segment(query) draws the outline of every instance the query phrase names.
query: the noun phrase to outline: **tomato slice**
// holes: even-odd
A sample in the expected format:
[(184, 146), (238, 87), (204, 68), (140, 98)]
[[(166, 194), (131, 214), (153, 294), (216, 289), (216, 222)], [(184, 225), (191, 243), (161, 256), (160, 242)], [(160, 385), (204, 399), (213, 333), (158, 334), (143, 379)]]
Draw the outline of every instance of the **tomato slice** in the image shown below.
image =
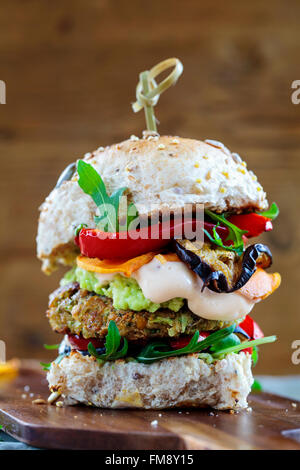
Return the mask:
[(101, 339), (92, 338), (86, 339), (84, 338), (80, 335), (76, 335), (68, 334), (68, 339), (73, 349), (81, 350), (84, 351), (88, 349), (88, 343), (92, 343), (95, 348), (103, 348), (104, 346), (105, 341)]
[(239, 324), (239, 327), (243, 329), (250, 337), (252, 339), (257, 339), (265, 337), (261, 329), (257, 323), (248, 315), (247, 315), (242, 323)]
[[(170, 345), (173, 349), (178, 350), (176, 349), (181, 349), (187, 346), (191, 340), (192, 338), (192, 336), (184, 336), (182, 337), (181, 337), (173, 339), (170, 340)], [(201, 332), (199, 336), (198, 342), (202, 341), (211, 334), (208, 332)]]

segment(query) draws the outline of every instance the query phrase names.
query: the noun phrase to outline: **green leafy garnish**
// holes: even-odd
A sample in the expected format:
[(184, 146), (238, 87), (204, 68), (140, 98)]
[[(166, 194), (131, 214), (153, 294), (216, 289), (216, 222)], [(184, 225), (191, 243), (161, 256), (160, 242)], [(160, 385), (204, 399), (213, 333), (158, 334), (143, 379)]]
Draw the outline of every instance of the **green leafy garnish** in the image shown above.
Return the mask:
[(120, 350), (121, 336), (117, 326), (114, 321), (110, 321), (108, 328), (108, 332), (106, 336), (105, 345), (105, 350), (106, 350), (104, 354), (98, 354), (96, 349), (91, 342), (88, 345), (88, 352), (93, 356), (101, 363), (104, 361), (113, 361), (122, 357), (126, 356), (128, 349), (128, 343), (125, 337), (123, 340), (123, 346)]
[(235, 328), (235, 324), (226, 328), (217, 331), (212, 334), (202, 341), (198, 342), (199, 336), (199, 331), (196, 331), (194, 335), (188, 345), (183, 348), (175, 350), (173, 349), (169, 349), (165, 343), (161, 342), (153, 342), (147, 345), (140, 353), (137, 357), (137, 361), (145, 363), (151, 363), (157, 360), (163, 359), (169, 357), (178, 356), (188, 354), (197, 353), (205, 350), (214, 345), (228, 336), (232, 334)]
[(190, 342), (186, 347), (176, 350), (170, 350), (166, 344), (162, 342), (153, 342), (147, 345), (136, 358), (138, 362), (149, 363), (169, 357), (195, 353), (207, 350), (206, 358), (210, 357), (215, 360), (219, 359), (230, 353), (236, 353), (242, 350), (250, 347), (254, 347), (260, 344), (270, 343), (276, 340), (276, 336), (272, 336), (249, 341), (242, 343), (234, 333), (235, 325), (216, 331), (206, 338), (205, 340), (198, 342), (199, 336), (199, 330), (195, 333)]
[(60, 345), (58, 344), (51, 344), (53, 345), (44, 344), (43, 347), (47, 350), (53, 350), (58, 349)]
[(279, 209), (276, 203), (274, 201), (267, 211), (263, 212), (258, 212), (258, 214), (270, 219), (273, 220), (279, 215)]
[[(199, 353), (198, 357), (209, 364), (216, 360), (218, 360), (231, 353), (237, 353), (242, 350), (252, 347), (253, 349), (252, 357), (254, 364), (257, 359), (257, 345), (274, 342), (277, 336), (271, 336), (250, 341), (242, 342), (234, 332), (236, 326), (235, 324), (217, 331), (216, 331), (203, 340), (199, 342), (199, 331), (196, 331), (188, 345), (183, 348), (175, 350), (170, 348), (167, 344), (162, 341), (157, 341), (151, 342), (143, 348), (136, 358), (130, 359), (139, 362), (149, 364), (165, 358), (197, 353)], [(105, 354), (99, 354), (91, 342), (88, 345), (88, 351), (90, 355), (95, 357), (100, 365), (107, 361), (113, 361), (126, 357), (128, 350), (128, 341), (123, 337), (123, 345), (120, 349), (122, 339), (115, 321), (110, 321), (105, 341)], [(67, 354), (63, 353), (58, 356), (54, 362), (58, 364)], [(49, 371), (52, 363), (41, 363), (43, 369)]]
[(218, 350), (213, 356), (217, 358), (221, 356), (226, 355), (232, 353), (236, 353), (244, 349), (246, 349), (263, 344), (271, 343), (275, 341), (277, 339), (275, 335), (271, 336), (248, 341), (232, 346), (228, 347), (226, 347), (223, 349)]
[[(77, 164), (77, 169), (79, 177), (78, 184), (85, 193), (91, 196), (99, 211), (99, 216), (95, 216), (95, 222), (98, 229), (107, 232), (119, 232), (119, 213), (120, 199), (126, 190), (127, 188), (124, 187), (117, 190), (110, 196), (108, 194), (104, 183), (98, 172), (89, 164), (82, 160), (79, 160)], [(125, 228), (127, 230), (130, 222), (138, 216), (137, 209), (132, 202), (127, 208)]]
[[(235, 251), (240, 257), (243, 253), (244, 249), (244, 244), (242, 236), (248, 232), (241, 229), (229, 222), (226, 218), (224, 214), (217, 214), (211, 211), (206, 209), (205, 214), (211, 219), (218, 223), (213, 229), (213, 237), (207, 230), (203, 229), (203, 230), (206, 235), (213, 243), (222, 248), (231, 251)], [(227, 227), (229, 232), (226, 241), (230, 240), (234, 244), (228, 246), (223, 244), (223, 242), (216, 229), (220, 224)]]
[(219, 341), (215, 344), (211, 346), (210, 351), (211, 354), (216, 353), (220, 350), (234, 346), (241, 344), (241, 340), (239, 338), (235, 333), (231, 333), (231, 334), (227, 336), (223, 339)]

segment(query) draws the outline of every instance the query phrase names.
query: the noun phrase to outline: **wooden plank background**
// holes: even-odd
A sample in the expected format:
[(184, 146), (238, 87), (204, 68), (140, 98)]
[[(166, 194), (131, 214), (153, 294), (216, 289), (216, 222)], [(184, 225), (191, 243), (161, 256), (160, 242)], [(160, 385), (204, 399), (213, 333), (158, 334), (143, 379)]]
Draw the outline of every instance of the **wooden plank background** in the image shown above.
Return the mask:
[(138, 73), (167, 57), (178, 56), (184, 63), (185, 71), (177, 86), (162, 96), (157, 110), (161, 133), (172, 133), (201, 139), (212, 138), (222, 141), (248, 161), (248, 166), (256, 172), (268, 193), (270, 201), (276, 200), (282, 211), (272, 233), (266, 237), (275, 257), (274, 268), (283, 275), (283, 285), (274, 296), (256, 307), (255, 314), (266, 334), (278, 334), (280, 340), (274, 345), (264, 347), (257, 370), (261, 373), (300, 373), (300, 368), (291, 363), (291, 341), (300, 339), (299, 288), (299, 182), (300, 107), (291, 103), (291, 82), (300, 78), (299, 55), (300, 31), (300, 3), (296, 0), (241, 2), (237, 0), (206, 2), (195, 0), (179, 1), (71, 0), (2, 0), (0, 22), (0, 78), (7, 84), (7, 105), (0, 105), (0, 150), (1, 160), (0, 183), (0, 260), (0, 338), (6, 340), (9, 356), (46, 357), (42, 349), (43, 342), (57, 342), (57, 335), (52, 334), (44, 315), (48, 294), (57, 286), (61, 272), (48, 278), (40, 272), (40, 264), (35, 258), (35, 241), (38, 207), (55, 183), (59, 174), (67, 164), (89, 150), (127, 138), (131, 134), (140, 135), (144, 125), (143, 114), (134, 115), (131, 110)]

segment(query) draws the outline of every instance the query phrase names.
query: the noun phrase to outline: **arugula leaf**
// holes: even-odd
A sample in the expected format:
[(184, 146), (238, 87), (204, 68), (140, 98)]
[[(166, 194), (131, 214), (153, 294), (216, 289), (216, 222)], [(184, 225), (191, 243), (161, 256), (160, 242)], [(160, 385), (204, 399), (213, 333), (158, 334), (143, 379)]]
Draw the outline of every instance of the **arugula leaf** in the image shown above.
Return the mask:
[(221, 356), (229, 354), (234, 352), (235, 353), (240, 351), (241, 350), (249, 348), (263, 344), (271, 343), (275, 341), (276, 341), (277, 337), (275, 335), (271, 336), (248, 341), (229, 347), (225, 347), (224, 349), (218, 350), (218, 352), (214, 354), (213, 353), (213, 357), (218, 358)]
[[(95, 217), (95, 222), (98, 228), (106, 232), (117, 232), (119, 228), (119, 223), (118, 219), (119, 211), (120, 199), (127, 188), (124, 187), (117, 190), (110, 196), (108, 194), (104, 183), (99, 173), (89, 164), (82, 160), (79, 160), (77, 164), (77, 169), (79, 177), (78, 183), (81, 188), (86, 194), (90, 195), (98, 208), (100, 215)], [(127, 220), (132, 218), (127, 215), (132, 204), (130, 204), (127, 210), (126, 219), (127, 219), (126, 228), (129, 224)], [(138, 215), (137, 211), (135, 207), (135, 219)]]
[[(110, 197), (108, 196), (105, 185), (101, 177), (95, 169), (89, 164), (80, 159), (77, 164), (77, 169), (79, 177), (78, 183), (81, 188), (86, 194), (90, 195), (97, 206), (100, 210), (101, 216), (94, 218), (98, 226), (105, 217), (106, 224), (101, 226), (104, 231), (117, 232), (117, 217), (119, 205), (119, 200), (126, 188), (122, 188), (120, 189)], [(115, 214), (110, 214), (114, 208)]]
[(40, 362), (41, 367), (42, 365), (43, 370), (48, 371), (49, 371), (51, 366), (51, 362), (49, 363)]
[(47, 345), (49, 344), (44, 344), (43, 347), (47, 350), (53, 350), (58, 349), (60, 345), (59, 344)]
[[(164, 341), (154, 341), (146, 345), (134, 360), (143, 363), (151, 363), (168, 357), (172, 357), (195, 353), (200, 353), (198, 357), (210, 363), (221, 358), (230, 353), (236, 353), (244, 349), (251, 347), (256, 351), (256, 346), (262, 344), (270, 343), (276, 341), (276, 336), (271, 336), (241, 343), (240, 339), (233, 333), (237, 325), (234, 324), (230, 326), (217, 331), (211, 334), (206, 338), (199, 342), (199, 331), (196, 331), (188, 345), (183, 348), (175, 350), (170, 348)], [(106, 337), (104, 354), (99, 354), (91, 342), (88, 345), (88, 351), (90, 355), (95, 357), (100, 364), (106, 361), (113, 361), (125, 357), (128, 351), (128, 341), (123, 337), (123, 346), (120, 350), (121, 339), (122, 339), (115, 321), (110, 321)]]
[(119, 350), (121, 340), (121, 336), (118, 329), (117, 325), (114, 321), (110, 321), (108, 328), (108, 332), (106, 336), (105, 346), (105, 350), (106, 350), (104, 354), (98, 354), (96, 349), (91, 342), (88, 345), (88, 352), (98, 360), (102, 363), (102, 361), (112, 361), (126, 356), (128, 349), (128, 343), (125, 337), (123, 340), (123, 346), (121, 350)]
[(220, 350), (230, 347), (235, 346), (240, 344), (241, 342), (239, 338), (235, 333), (232, 333), (229, 335), (215, 344), (211, 346), (210, 351), (210, 353), (216, 353)]
[[(224, 214), (216, 214), (211, 211), (206, 209), (205, 214), (211, 219), (217, 223), (216, 227), (213, 228), (213, 236), (210, 235), (207, 230), (203, 229), (207, 237), (215, 244), (225, 249), (231, 251), (235, 251), (240, 257), (243, 253), (244, 249), (244, 244), (242, 236), (248, 231), (242, 230), (227, 220)], [(228, 246), (223, 244), (221, 237), (217, 233), (216, 229), (220, 224), (227, 227), (229, 231), (226, 241), (230, 240), (234, 243)]]
[(108, 358), (112, 355), (119, 349), (121, 338), (118, 328), (115, 322), (111, 321), (108, 328), (108, 332), (106, 336), (105, 346), (106, 352), (107, 353), (105, 353)]
[(273, 220), (277, 217), (278, 217), (279, 213), (279, 209), (276, 203), (274, 201), (267, 211), (263, 212), (257, 212), (257, 214), (261, 215), (270, 219)]
[(194, 335), (188, 345), (183, 348), (175, 350), (174, 349), (170, 350), (166, 344), (161, 342), (155, 342), (151, 343), (144, 348), (137, 357), (138, 362), (149, 363), (168, 357), (178, 356), (186, 354), (197, 353), (205, 350), (214, 345), (228, 336), (232, 334), (235, 328), (235, 324), (226, 328), (224, 328), (213, 333), (202, 341), (198, 342), (199, 336), (199, 331), (196, 331)]

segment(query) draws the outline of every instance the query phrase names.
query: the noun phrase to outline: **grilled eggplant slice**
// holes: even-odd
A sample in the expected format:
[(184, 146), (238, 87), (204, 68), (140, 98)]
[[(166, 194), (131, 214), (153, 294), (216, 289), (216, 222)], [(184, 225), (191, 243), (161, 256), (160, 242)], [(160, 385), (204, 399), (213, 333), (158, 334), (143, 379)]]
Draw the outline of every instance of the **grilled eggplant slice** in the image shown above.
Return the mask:
[(272, 262), (272, 254), (268, 247), (262, 244), (254, 244), (248, 247), (241, 256), (234, 252), (218, 247), (213, 249), (209, 243), (200, 244), (196, 241), (192, 242), (188, 240), (175, 240), (175, 250), (179, 258), (193, 270), (203, 280), (203, 289), (206, 287), (215, 292), (222, 293), (229, 293), (237, 290), (247, 283), (258, 267), (265, 269), (271, 266)]

